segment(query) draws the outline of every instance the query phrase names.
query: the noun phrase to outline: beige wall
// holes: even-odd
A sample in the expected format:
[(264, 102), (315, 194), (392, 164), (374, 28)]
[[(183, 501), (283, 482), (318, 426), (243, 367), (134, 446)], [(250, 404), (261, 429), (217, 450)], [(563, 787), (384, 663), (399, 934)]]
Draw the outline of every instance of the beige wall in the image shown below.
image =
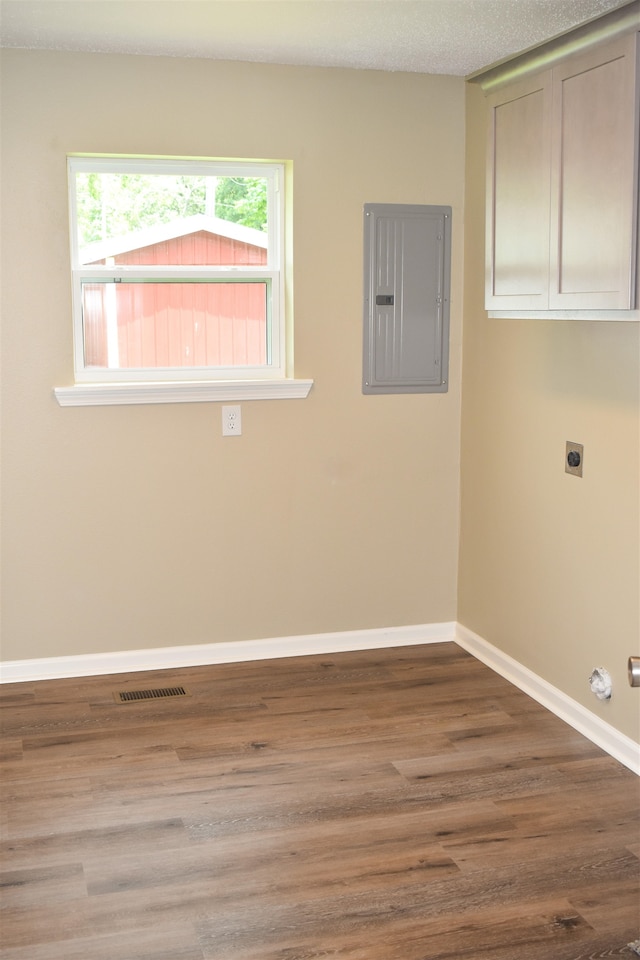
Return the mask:
[[(137, 57), (4, 51), (2, 96), (3, 278), (3, 658), (8, 660), (448, 621), (456, 617), (464, 156), (464, 83), (454, 78)], [(249, 157), (291, 160), (294, 167), (295, 375), (316, 380), (308, 400), (243, 402), (243, 437), (222, 439), (219, 403), (60, 409), (52, 387), (73, 382), (65, 155), (70, 152)], [(364, 202), (450, 203), (453, 207), (453, 277), (451, 391), (444, 396), (361, 396), (362, 210)]]
[[(454, 78), (134, 57), (4, 51), (2, 88), (3, 554), (2, 657), (6, 660), (458, 620), (636, 740), (639, 695), (626, 684), (626, 657), (639, 652), (639, 324), (487, 320), (483, 307), (484, 100), (478, 87), (469, 86), (465, 156), (464, 84)], [(316, 379), (308, 400), (243, 402), (243, 437), (222, 439), (219, 403), (60, 409), (51, 388), (72, 382), (70, 300), (65, 155), (72, 152), (254, 157), (291, 160), (294, 166), (295, 374)], [(365, 202), (421, 202), (454, 206), (451, 389), (447, 396), (361, 396), (362, 207)], [(462, 330), (463, 205), (465, 164), (465, 326), (459, 591), (456, 598), (460, 460), (460, 346)], [(590, 694), (585, 678), (602, 664), (614, 675), (615, 697), (604, 705)], [(585, 476), (577, 481), (562, 470), (565, 439), (585, 443)]]
[[(483, 275), (484, 173), (484, 99), (478, 87), (468, 87), (465, 298), (462, 453), (461, 538), (458, 620), (629, 736), (639, 740), (639, 692), (627, 686), (627, 656), (640, 654), (640, 523), (639, 418), (640, 324), (617, 322), (488, 320), (483, 308)], [(608, 704), (597, 701), (586, 681), (595, 666), (606, 666), (614, 680), (614, 696)], [(584, 476), (580, 480), (564, 473), (565, 440), (584, 443)]]

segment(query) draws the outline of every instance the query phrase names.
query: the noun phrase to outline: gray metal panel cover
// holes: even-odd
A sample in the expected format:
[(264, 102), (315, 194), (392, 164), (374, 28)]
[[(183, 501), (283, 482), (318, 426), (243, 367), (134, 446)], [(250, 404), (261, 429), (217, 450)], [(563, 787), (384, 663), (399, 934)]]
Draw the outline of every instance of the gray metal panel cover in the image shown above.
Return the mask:
[(364, 210), (365, 272), (363, 393), (368, 394), (436, 392), (447, 392), (451, 245), (451, 206), (388, 204), (366, 204)]

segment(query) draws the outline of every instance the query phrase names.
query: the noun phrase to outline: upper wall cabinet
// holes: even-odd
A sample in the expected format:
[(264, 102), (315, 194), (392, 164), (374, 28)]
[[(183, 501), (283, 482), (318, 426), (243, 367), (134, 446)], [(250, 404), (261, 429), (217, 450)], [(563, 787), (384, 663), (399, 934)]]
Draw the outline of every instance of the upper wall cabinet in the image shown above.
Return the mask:
[(597, 318), (609, 311), (633, 311), (636, 306), (638, 179), (638, 33), (631, 33), (578, 55), (567, 57), (551, 68), (504, 87), (489, 97), (490, 112), (486, 252), (486, 309), (507, 315), (576, 315), (575, 311), (598, 311)]

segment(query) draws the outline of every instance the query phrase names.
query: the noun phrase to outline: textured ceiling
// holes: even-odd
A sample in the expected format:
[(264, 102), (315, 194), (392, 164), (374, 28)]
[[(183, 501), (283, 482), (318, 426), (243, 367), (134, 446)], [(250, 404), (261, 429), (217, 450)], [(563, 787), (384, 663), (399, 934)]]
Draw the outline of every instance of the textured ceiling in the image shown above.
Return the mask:
[(490, 64), (528, 48), (625, 4), (619, 0), (0, 0), (0, 39), (2, 46), (11, 47), (189, 57), (446, 74), (466, 76)]

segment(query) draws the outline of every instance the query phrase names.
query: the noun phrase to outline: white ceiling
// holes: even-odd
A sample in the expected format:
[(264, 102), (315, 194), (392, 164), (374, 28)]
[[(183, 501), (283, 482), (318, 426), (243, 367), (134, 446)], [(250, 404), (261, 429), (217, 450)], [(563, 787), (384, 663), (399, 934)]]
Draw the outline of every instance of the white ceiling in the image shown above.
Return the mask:
[(204, 58), (289, 64), (432, 73), (465, 76), (625, 4), (625, 0), (0, 0), (0, 45), (9, 47)]

